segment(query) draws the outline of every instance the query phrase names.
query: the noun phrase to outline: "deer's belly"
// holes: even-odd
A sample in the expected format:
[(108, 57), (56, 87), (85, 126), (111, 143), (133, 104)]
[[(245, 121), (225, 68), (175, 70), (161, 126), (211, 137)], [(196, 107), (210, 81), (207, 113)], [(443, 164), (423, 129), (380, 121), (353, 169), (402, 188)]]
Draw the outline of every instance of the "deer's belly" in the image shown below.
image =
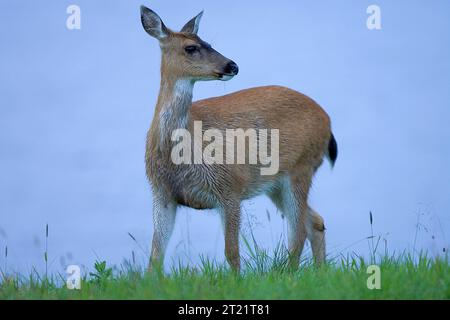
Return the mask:
[(205, 202), (199, 201), (195, 199), (183, 198), (182, 199), (181, 197), (176, 200), (178, 205), (180, 205), (188, 207), (195, 209), (201, 210), (206, 209), (212, 209), (215, 207), (210, 204)]
[(190, 174), (185, 172), (179, 172), (184, 170), (179, 167), (177, 174), (172, 177), (170, 185), (172, 196), (177, 203), (181, 205), (196, 209), (212, 209), (217, 207), (217, 196), (213, 192), (207, 181), (202, 180), (198, 178), (194, 180)]
[(180, 187), (174, 195), (176, 202), (180, 205), (196, 209), (212, 209), (216, 207), (216, 203), (215, 198), (213, 194), (207, 190), (197, 190), (189, 188)]

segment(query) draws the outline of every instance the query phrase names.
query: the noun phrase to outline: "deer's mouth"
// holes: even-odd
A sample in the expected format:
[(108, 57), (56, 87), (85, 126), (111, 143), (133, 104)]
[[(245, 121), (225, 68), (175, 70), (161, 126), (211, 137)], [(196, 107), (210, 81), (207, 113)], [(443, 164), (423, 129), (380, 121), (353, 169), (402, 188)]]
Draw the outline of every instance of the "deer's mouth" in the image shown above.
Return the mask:
[(228, 73), (230, 74), (220, 73), (216, 73), (218, 80), (225, 81), (231, 80), (236, 74)]
[(230, 60), (228, 62), (221, 71), (216, 71), (217, 76), (219, 80), (223, 81), (227, 81), (231, 79), (238, 74), (239, 70), (238, 65), (234, 62)]

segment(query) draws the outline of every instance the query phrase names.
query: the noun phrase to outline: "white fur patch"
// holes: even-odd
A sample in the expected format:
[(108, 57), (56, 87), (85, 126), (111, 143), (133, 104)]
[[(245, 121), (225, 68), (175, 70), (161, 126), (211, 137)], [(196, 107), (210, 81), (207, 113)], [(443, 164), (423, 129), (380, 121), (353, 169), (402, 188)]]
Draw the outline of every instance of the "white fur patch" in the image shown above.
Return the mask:
[(230, 75), (224, 75), (219, 79), (222, 81), (227, 81), (231, 80), (234, 76)]
[(163, 88), (163, 90), (171, 90), (170, 97), (162, 106), (160, 117), (160, 135), (162, 140), (168, 137), (170, 138), (173, 130), (178, 129), (187, 128), (188, 122), (188, 110), (192, 103), (193, 81), (186, 79), (180, 79), (182, 80), (177, 80), (173, 88)]

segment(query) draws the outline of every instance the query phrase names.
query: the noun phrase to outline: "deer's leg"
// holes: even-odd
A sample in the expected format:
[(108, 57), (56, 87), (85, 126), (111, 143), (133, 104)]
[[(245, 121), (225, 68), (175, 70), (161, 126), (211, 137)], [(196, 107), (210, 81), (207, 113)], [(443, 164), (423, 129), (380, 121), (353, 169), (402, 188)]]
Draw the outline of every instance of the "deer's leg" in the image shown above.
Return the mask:
[(164, 197), (154, 193), (153, 198), (153, 216), (154, 230), (152, 242), (151, 255), (148, 269), (150, 272), (154, 266), (162, 267), (164, 260), (164, 255), (174, 227), (176, 214), (176, 203), (170, 200), (168, 200)]
[[(306, 232), (307, 238), (311, 243), (313, 256), (317, 265), (321, 265), (325, 260), (325, 228), (323, 218), (315, 211), (309, 207), (308, 207), (306, 223)], [(291, 215), (295, 215), (295, 212), (289, 212), (283, 207), (283, 203), (287, 204), (291, 209), (295, 207), (294, 195), (291, 192), (290, 186), (287, 190), (278, 188), (268, 193), (269, 197), (277, 208), (284, 216)]]
[(276, 189), (270, 191), (268, 195), (272, 201), (288, 221), (288, 238), (289, 262), (291, 266), (296, 267), (298, 266), (299, 258), (303, 249), (306, 236), (305, 218), (299, 202), (301, 199), (298, 194), (297, 186), (292, 184), (293, 181), (290, 176), (285, 176), (280, 182)]
[(240, 203), (233, 203), (225, 206), (221, 209), (222, 219), (224, 228), (225, 242), (225, 255), (227, 260), (231, 267), (234, 271), (239, 272), (240, 270), (239, 238), (240, 224)]
[(283, 206), (285, 210), (289, 225), (289, 239), (290, 265), (295, 268), (298, 267), (299, 261), (305, 242), (307, 235), (306, 225), (307, 219), (307, 199), (312, 177), (312, 170), (308, 170), (307, 168), (300, 168), (285, 180), (283, 194)]
[(311, 244), (312, 251), (315, 262), (318, 267), (325, 262), (325, 230), (324, 221), (322, 217), (315, 211), (309, 207), (308, 208), (307, 221), (306, 225), (307, 237)]

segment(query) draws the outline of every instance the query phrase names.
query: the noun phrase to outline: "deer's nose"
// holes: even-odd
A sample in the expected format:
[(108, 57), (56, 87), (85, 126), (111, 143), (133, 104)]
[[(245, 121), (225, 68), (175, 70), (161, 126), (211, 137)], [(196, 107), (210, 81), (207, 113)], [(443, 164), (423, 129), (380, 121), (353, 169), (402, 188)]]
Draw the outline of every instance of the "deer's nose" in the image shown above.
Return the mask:
[(228, 74), (237, 75), (239, 70), (238, 66), (235, 62), (231, 61), (226, 65), (226, 66), (224, 70), (225, 73)]

